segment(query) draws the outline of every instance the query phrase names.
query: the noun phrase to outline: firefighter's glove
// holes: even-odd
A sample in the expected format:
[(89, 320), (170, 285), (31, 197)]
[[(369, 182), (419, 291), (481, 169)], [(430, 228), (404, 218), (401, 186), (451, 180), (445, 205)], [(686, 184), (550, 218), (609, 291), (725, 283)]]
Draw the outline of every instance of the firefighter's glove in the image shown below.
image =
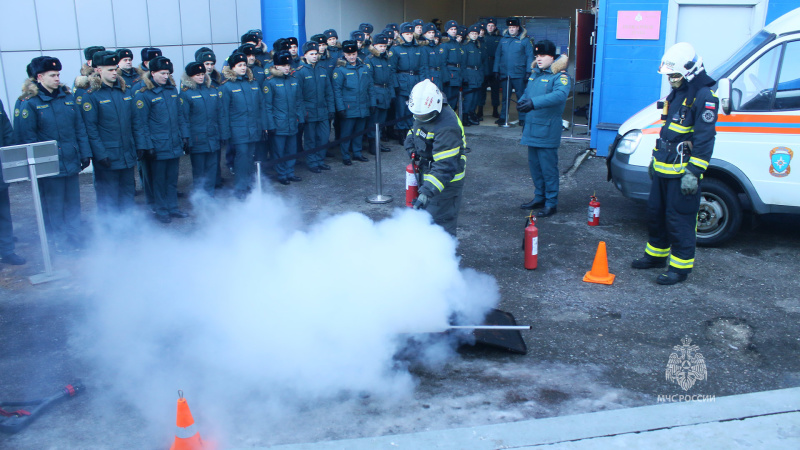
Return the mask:
[(652, 180), (654, 178), (655, 174), (654, 164), (654, 160), (651, 160), (651, 162), (649, 166), (648, 167), (648, 172), (649, 178)]
[(429, 203), (429, 199), (427, 195), (425, 194), (419, 194), (419, 196), (414, 200), (413, 205), (413, 209), (425, 209)]
[(532, 101), (528, 98), (526, 98), (519, 102), (517, 106), (517, 110), (522, 113), (526, 113), (532, 111), (534, 108)]
[(681, 179), (681, 191), (683, 195), (693, 195), (697, 193), (698, 187), (698, 178), (691, 172), (687, 171)]

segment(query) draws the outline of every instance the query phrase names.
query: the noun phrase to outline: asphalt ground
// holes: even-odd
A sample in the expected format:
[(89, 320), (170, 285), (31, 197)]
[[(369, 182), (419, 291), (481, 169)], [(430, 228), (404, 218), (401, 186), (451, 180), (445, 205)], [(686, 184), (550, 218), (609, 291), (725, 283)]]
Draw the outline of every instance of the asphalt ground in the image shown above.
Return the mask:
[[(467, 128), (469, 157), (458, 235), (461, 266), (492, 275), (497, 280), (502, 298), (499, 308), (514, 314), (518, 323), (532, 325), (532, 331), (522, 333), (529, 349), (527, 355), (515, 355), (485, 348), (462, 348), (459, 357), (438, 368), (413, 368), (418, 383), (412, 399), (400, 404), (380, 404), (367, 397), (335, 399), (284, 412), (264, 429), (236, 429), (224, 444), (242, 447), (353, 438), (491, 424), (655, 404), (658, 396), (687, 393), (664, 377), (670, 354), (685, 336), (700, 348), (709, 374), (688, 392), (693, 395), (722, 396), (800, 386), (800, 340), (797, 324), (800, 313), (797, 272), (800, 267), (800, 222), (796, 216), (770, 216), (750, 225), (723, 248), (698, 248), (695, 269), (687, 282), (670, 288), (655, 284), (656, 270), (631, 270), (629, 262), (642, 254), (646, 237), (645, 204), (626, 199), (606, 180), (605, 159), (589, 157), (570, 175), (562, 176), (558, 214), (538, 221), (539, 232), (538, 269), (523, 269), (522, 238), (527, 213), (518, 207), (533, 196), (525, 148), (519, 145), (520, 128), (503, 129), (488, 123), (483, 126)], [(17, 182), (10, 189), (18, 252), (30, 261), (24, 266), (0, 265), (0, 401), (49, 395), (65, 384), (81, 378), (87, 392), (53, 408), (17, 435), (0, 435), (0, 448), (162, 448), (171, 441), (174, 421), (155, 432), (139, 410), (101, 395), (108, 386), (83, 360), (80, 346), (74, 345), (73, 327), (86, 318), (85, 292), (76, 277), (33, 287), (26, 278), (43, 271), (29, 184)], [(345, 168), (338, 156), (327, 159), (333, 170), (316, 175), (298, 166), (302, 182), (284, 186), (268, 181), (265, 188), (297, 205), (309, 223), (332, 214), (355, 211), (379, 221), (404, 205), (406, 155), (395, 142), (391, 153), (383, 153), (383, 192), (395, 198), (387, 205), (368, 204), (364, 198), (375, 193), (375, 159)], [(612, 286), (583, 283), (600, 241), (607, 242), (609, 269), (617, 278)], [(586, 141), (563, 142), (559, 150), (560, 170), (565, 175), (587, 148)], [(80, 175), (84, 221), (91, 222), (96, 208), (90, 174)], [(57, 251), (53, 253), (54, 267), (80, 271), (85, 252)], [(602, 203), (599, 227), (586, 226), (588, 201), (594, 193)], [(191, 233), (195, 225), (191, 217), (162, 226), (180, 234)], [(179, 190), (187, 191), (190, 180), (188, 157), (182, 158)], [(202, 434), (204, 425), (201, 405), (191, 405)], [(228, 190), (217, 195), (221, 201), (235, 202)], [(153, 409), (174, 411), (172, 400)], [(181, 207), (193, 211), (188, 199), (183, 198)], [(415, 251), (413, 238), (409, 236), (409, 251)], [(347, 281), (357, 284), (357, 271)]]

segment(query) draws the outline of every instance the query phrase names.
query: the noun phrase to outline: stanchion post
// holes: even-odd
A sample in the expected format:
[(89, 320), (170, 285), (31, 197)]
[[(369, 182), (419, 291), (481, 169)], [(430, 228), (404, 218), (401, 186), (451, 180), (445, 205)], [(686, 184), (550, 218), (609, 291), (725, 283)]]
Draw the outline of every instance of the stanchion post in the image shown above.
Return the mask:
[(261, 170), (261, 163), (260, 161), (256, 161), (256, 183), (257, 191), (260, 195), (262, 193), (262, 189)]
[(505, 89), (505, 94), (506, 98), (505, 105), (505, 123), (499, 126), (506, 128), (510, 127), (508, 120), (509, 113), (510, 109), (510, 76), (507, 76), (507, 85)]
[(392, 197), (389, 195), (383, 195), (382, 190), (382, 172), (381, 159), (380, 138), (380, 123), (375, 122), (375, 140), (374, 144), (376, 149), (375, 153), (376, 167), (376, 195), (371, 196), (366, 198), (366, 202), (374, 204), (384, 204), (392, 201)]
[(458, 114), (459, 118), (463, 123), (463, 92), (462, 88), (459, 88), (458, 109)]
[[(44, 278), (50, 278), (53, 274), (51, 259), (43, 215), (42, 206), (38, 184), (38, 179), (36, 171), (35, 164), (32, 163), (28, 165), (34, 202), (34, 207), (36, 215), (38, 228), (43, 256), (43, 261), (45, 269)], [(29, 154), (33, 153), (29, 149)]]

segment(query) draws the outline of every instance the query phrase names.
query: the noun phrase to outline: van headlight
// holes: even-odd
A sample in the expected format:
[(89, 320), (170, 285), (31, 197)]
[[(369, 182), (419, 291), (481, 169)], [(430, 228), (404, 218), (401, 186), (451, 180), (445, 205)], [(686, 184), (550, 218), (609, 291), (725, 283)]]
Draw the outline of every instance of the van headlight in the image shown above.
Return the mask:
[(624, 154), (632, 154), (637, 148), (641, 140), (642, 136), (641, 130), (635, 129), (637, 130), (632, 130), (626, 133), (617, 145), (616, 152)]

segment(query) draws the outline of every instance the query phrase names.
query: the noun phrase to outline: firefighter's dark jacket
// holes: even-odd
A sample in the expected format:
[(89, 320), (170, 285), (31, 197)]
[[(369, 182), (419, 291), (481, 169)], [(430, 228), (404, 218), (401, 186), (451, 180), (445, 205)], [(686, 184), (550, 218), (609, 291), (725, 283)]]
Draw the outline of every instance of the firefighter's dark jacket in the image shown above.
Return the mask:
[[(716, 82), (704, 72), (702, 72), (688, 82), (684, 82), (678, 89), (673, 89), (665, 100), (666, 115), (661, 115), (664, 122), (660, 132), (660, 139), (653, 151), (653, 167), (657, 176), (672, 178), (681, 177), (688, 170), (699, 177), (707, 170), (715, 142), (718, 99), (710, 88)], [(691, 141), (691, 150), (688, 145), (683, 145), (684, 155), (679, 155), (677, 143)]]
[(52, 95), (30, 78), (23, 83), (17, 133), (19, 143), (29, 143), (53, 140), (58, 141), (59, 153), (59, 176), (77, 175), (81, 170), (81, 159), (91, 157), (91, 150), (79, 106), (68, 87), (61, 85)]
[(331, 81), (329, 74), (328, 67), (323, 63), (319, 61), (313, 65), (309, 64), (303, 58), (303, 62), (294, 75), (294, 76), (300, 83), (305, 109), (305, 122), (316, 122), (328, 120), (330, 114), (335, 112), (335, 106)]
[(449, 187), (458, 183), (463, 184), (466, 166), (466, 155), (462, 152), (466, 146), (466, 142), (462, 124), (457, 116), (450, 106), (445, 104), (437, 117), (429, 122), (414, 121), (413, 127), (407, 134), (404, 145), (407, 151), (416, 153), (420, 158), (420, 169), (423, 174), (423, 181), (419, 189), (419, 194), (424, 194), (431, 198)]
[(142, 79), (142, 88), (135, 94), (134, 99), (136, 107), (136, 119), (139, 123), (138, 132), (135, 131), (136, 147), (143, 150), (154, 149), (156, 160), (164, 160), (178, 158), (183, 154), (183, 147), (182, 138), (189, 138), (189, 132), (188, 127), (181, 112), (179, 91), (171, 74), (164, 85), (158, 85), (151, 79), (152, 71)]
[(254, 142), (258, 142), (261, 138), (263, 130), (267, 130), (263, 113), (263, 98), (261, 94), (261, 87), (255, 82), (253, 73), (249, 68), (244, 76), (238, 76), (231, 68), (226, 66), (223, 70), (223, 76), (225, 80), (219, 88), (222, 106), (221, 111), (223, 115), (223, 125), (221, 137), (224, 141), (229, 139), (231, 144), (242, 144)]
[(193, 79), (184, 73), (181, 80), (182, 86), (180, 95), (181, 101), (181, 110), (184, 121), (188, 127), (191, 148), (193, 153), (201, 153), (212, 152), (220, 150), (221, 131), (223, 126), (219, 90), (213, 85), (211, 77), (206, 73), (204, 82), (200, 84), (196, 83)]
[(102, 82), (99, 74), (92, 74), (88, 79), (90, 87), (83, 99), (83, 118), (92, 152), (92, 157), (96, 160), (110, 159), (111, 165), (110, 169), (117, 170), (135, 167), (136, 159), (136, 148), (133, 134), (139, 131), (139, 122), (134, 119), (135, 103), (133, 99), (133, 94), (122, 78), (118, 77), (114, 84), (110, 87)]

